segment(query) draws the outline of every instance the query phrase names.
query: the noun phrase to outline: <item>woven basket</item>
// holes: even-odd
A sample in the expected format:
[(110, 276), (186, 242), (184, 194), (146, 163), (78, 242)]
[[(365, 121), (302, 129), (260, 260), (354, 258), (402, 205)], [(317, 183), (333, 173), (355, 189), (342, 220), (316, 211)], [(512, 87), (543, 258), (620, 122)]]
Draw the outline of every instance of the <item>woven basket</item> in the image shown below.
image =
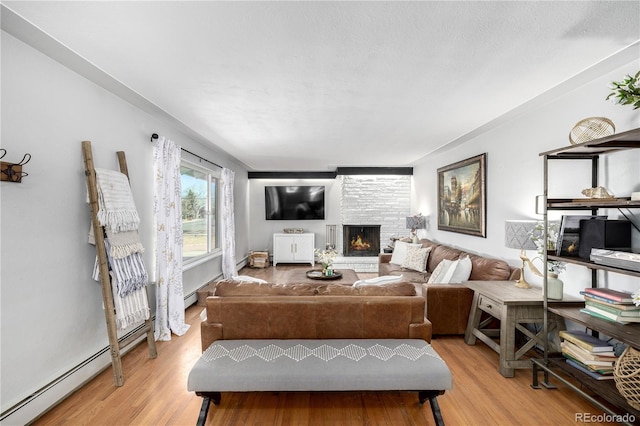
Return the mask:
[(589, 117), (580, 121), (574, 126), (569, 135), (570, 142), (575, 145), (587, 142), (594, 139), (609, 136), (615, 133), (615, 126), (613, 122), (607, 118), (603, 117)]
[(629, 405), (637, 410), (640, 410), (640, 351), (635, 348), (628, 346), (616, 362), (614, 370), (614, 380), (617, 388), (621, 395), (625, 398)]

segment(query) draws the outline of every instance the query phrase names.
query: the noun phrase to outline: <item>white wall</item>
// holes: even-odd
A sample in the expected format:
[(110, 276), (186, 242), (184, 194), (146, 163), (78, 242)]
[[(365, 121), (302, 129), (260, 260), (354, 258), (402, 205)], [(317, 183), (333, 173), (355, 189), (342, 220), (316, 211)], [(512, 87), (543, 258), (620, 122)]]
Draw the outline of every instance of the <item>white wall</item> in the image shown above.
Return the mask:
[[(234, 160), (218, 150), (207, 148), (166, 122), (159, 120), (126, 102), (3, 31), (2, 36), (1, 88), (2, 147), (8, 151), (3, 161), (18, 162), (26, 152), (33, 156), (24, 169), (29, 174), (21, 184), (2, 182), (1, 187), (1, 327), (1, 400), (3, 412), (107, 347), (108, 343), (99, 285), (90, 278), (96, 250), (86, 242), (90, 222), (80, 141), (91, 140), (96, 167), (117, 169), (116, 151), (123, 150), (126, 154), (135, 201), (141, 217), (140, 235), (147, 250), (144, 256), (147, 267), (152, 269), (152, 146), (149, 136), (155, 132), (174, 140), (187, 149), (236, 171), (235, 199), (238, 261), (246, 256), (248, 219), (246, 170)], [(108, 355), (100, 357), (24, 406), (2, 422), (8, 424), (24, 424), (110, 362)], [(220, 257), (184, 273), (186, 295), (220, 274)], [(154, 289), (151, 285), (151, 305), (155, 312)]]
[[(273, 233), (282, 233), (284, 228), (303, 228), (305, 232), (315, 233), (315, 248), (324, 248), (326, 243), (326, 224), (340, 224), (340, 194), (341, 188), (338, 180), (334, 179), (250, 179), (248, 183), (249, 205), (250, 216), (249, 223), (249, 250), (267, 250), (271, 255), (273, 250)], [(277, 186), (300, 185), (312, 185), (325, 186), (325, 220), (265, 220), (265, 186)]]
[[(585, 117), (602, 116), (612, 119), (618, 132), (640, 127), (640, 111), (627, 106), (620, 106), (604, 100), (609, 92), (608, 87), (611, 81), (621, 79), (626, 74), (636, 74), (639, 63), (637, 59), (624, 66), (602, 75), (579, 87), (481, 134), (468, 141), (453, 148), (424, 158), (413, 167), (416, 192), (412, 210), (431, 216), (429, 231), (421, 231), (420, 235), (479, 253), (506, 259), (512, 265), (519, 266), (518, 252), (504, 246), (504, 221), (509, 219), (543, 218), (535, 214), (535, 196), (543, 193), (543, 161), (539, 153), (556, 148), (569, 145), (568, 134), (574, 124)], [(487, 153), (487, 231), (484, 238), (437, 230), (437, 169), (481, 153)], [(632, 191), (640, 191), (640, 152), (636, 150), (612, 155), (605, 161), (613, 166), (601, 177), (600, 183), (618, 196), (629, 196)], [(591, 186), (589, 162), (562, 161), (553, 163), (550, 169), (550, 197), (581, 197), (580, 191)], [(586, 268), (570, 266), (560, 277), (565, 283), (565, 291), (576, 296), (590, 281), (590, 274)], [(603, 279), (616, 283), (621, 289), (638, 290), (638, 280), (613, 273)], [(573, 214), (569, 212), (550, 212), (550, 219), (559, 218), (561, 214)], [(638, 232), (634, 231), (634, 248), (640, 248)], [(608, 211), (610, 219), (619, 217), (618, 211)], [(640, 225), (640, 212), (634, 211), (635, 223)], [(539, 283), (541, 279), (527, 275), (529, 282)], [(537, 254), (532, 251), (528, 256), (533, 257)], [(538, 268), (542, 264), (536, 261)]]

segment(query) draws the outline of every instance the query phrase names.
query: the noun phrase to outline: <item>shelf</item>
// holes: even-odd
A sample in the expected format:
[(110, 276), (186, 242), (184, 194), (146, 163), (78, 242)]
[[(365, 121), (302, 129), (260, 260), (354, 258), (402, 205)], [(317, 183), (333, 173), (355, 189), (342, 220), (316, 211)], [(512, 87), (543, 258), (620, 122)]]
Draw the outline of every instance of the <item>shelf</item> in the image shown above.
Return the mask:
[(548, 199), (547, 206), (547, 210), (588, 210), (598, 208), (640, 208), (640, 200), (635, 200), (633, 201), (628, 198), (604, 199), (600, 200), (594, 199), (586, 199), (582, 200), (578, 199)]
[[(620, 410), (620, 414), (628, 413), (633, 414), (636, 418), (640, 418), (640, 412), (629, 405), (624, 397), (620, 394), (615, 385), (615, 380), (597, 380), (566, 363), (564, 357), (551, 358), (550, 356), (547, 367), (553, 371), (559, 371), (579, 381), (584, 386), (604, 400), (612, 404)], [(538, 360), (537, 364), (542, 366), (542, 361)]]
[(576, 158), (589, 158), (604, 154), (611, 153), (622, 150), (631, 149), (636, 149), (640, 148), (640, 129), (634, 129), (628, 131), (597, 139), (580, 144), (567, 146), (549, 151), (540, 153), (540, 156), (545, 156), (555, 158), (561, 158), (566, 157), (567, 159)]
[[(563, 357), (554, 357), (547, 346), (544, 350), (544, 360), (533, 359), (534, 373), (534, 388), (538, 385), (537, 371), (538, 367), (546, 372), (545, 381), (550, 374), (569, 386), (590, 402), (607, 412), (614, 412), (600, 401), (603, 400), (617, 407), (615, 411), (625, 411), (640, 418), (640, 411), (633, 409), (619, 393), (613, 380), (597, 380), (566, 363)], [(597, 139), (580, 144), (567, 146), (540, 153), (544, 161), (544, 193), (546, 197), (550, 186), (548, 168), (551, 161), (560, 160), (590, 160), (592, 186), (597, 187), (600, 174), (599, 165), (608, 166), (607, 162), (600, 161), (601, 155), (634, 149), (640, 149), (640, 128)], [(545, 299), (545, 322), (551, 313), (636, 348), (640, 348), (640, 323), (622, 324), (595, 317), (579, 311), (585, 306), (584, 302), (572, 305)], [(640, 200), (633, 201), (629, 198), (596, 199), (592, 198), (547, 198), (543, 213), (547, 224), (549, 210), (591, 210), (594, 215), (598, 209), (632, 209), (640, 208)], [(599, 274), (595, 271), (601, 270), (634, 277), (640, 277), (640, 272), (600, 264), (577, 257), (556, 256), (555, 252), (546, 254), (546, 261), (559, 261), (584, 267), (592, 270), (589, 286), (598, 287)], [(585, 388), (600, 398), (594, 397), (580, 389)], [(580, 388), (576, 387), (571, 381), (580, 382)]]
[(636, 277), (640, 277), (640, 272), (619, 268), (609, 266), (585, 260), (581, 258), (577, 257), (556, 256), (552, 255), (548, 255), (548, 260), (561, 261), (567, 263), (578, 265), (586, 267), (590, 269), (598, 270), (602, 270)]
[(556, 306), (550, 301), (548, 310), (564, 318), (581, 324), (588, 328), (598, 331), (605, 335), (616, 339), (634, 347), (640, 347), (640, 324), (622, 324), (597, 318), (581, 312), (579, 307)]

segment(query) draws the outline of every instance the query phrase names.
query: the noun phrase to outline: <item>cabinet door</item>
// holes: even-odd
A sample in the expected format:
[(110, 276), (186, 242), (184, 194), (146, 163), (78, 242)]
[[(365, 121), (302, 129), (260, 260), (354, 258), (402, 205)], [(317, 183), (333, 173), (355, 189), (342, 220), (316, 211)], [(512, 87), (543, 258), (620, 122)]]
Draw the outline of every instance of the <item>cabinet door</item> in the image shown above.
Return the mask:
[(293, 240), (290, 236), (278, 235), (274, 235), (273, 239), (274, 243), (274, 266), (279, 262), (290, 262), (294, 261)]
[(294, 237), (294, 254), (296, 261), (305, 263), (309, 262), (313, 268), (314, 264), (314, 249), (315, 247), (314, 234), (302, 234)]

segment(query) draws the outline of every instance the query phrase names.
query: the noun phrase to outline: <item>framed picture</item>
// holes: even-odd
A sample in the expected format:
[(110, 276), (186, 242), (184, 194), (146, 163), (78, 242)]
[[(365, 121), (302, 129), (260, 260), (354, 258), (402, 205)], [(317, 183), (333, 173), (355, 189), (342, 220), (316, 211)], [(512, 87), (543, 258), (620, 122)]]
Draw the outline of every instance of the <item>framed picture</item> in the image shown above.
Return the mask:
[(448, 231), (462, 233), (486, 238), (486, 153), (479, 155), (438, 169), (438, 229)]

